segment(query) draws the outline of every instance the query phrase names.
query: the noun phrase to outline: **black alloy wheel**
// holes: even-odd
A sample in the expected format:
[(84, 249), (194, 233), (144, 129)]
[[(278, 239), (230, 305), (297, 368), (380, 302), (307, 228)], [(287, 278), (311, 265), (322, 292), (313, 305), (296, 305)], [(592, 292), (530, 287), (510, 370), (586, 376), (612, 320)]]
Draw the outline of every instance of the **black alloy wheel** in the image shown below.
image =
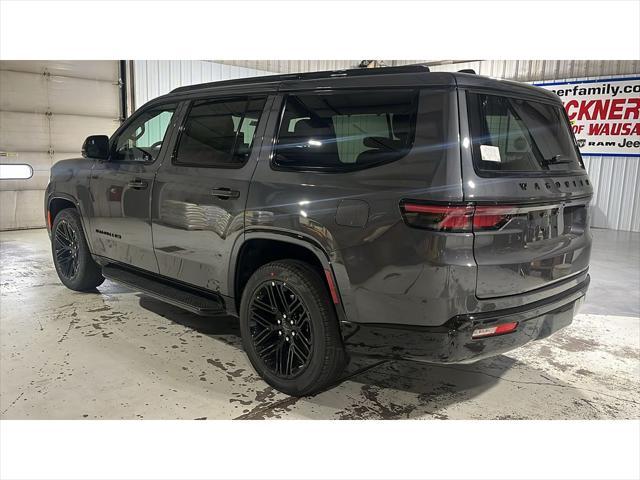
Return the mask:
[(335, 384), (348, 361), (332, 297), (321, 271), (318, 267), (296, 259), (283, 259), (268, 263), (258, 268), (248, 280), (243, 290), (239, 311), (243, 347), (255, 371), (271, 386), (288, 395), (303, 396), (317, 393)]
[(93, 259), (87, 243), (79, 214), (73, 207), (61, 210), (54, 218), (51, 233), (52, 251), (55, 268), (62, 283), (67, 287), (76, 291), (91, 291), (104, 282), (101, 268)]
[(264, 283), (255, 291), (249, 309), (249, 324), (252, 340), (257, 354), (271, 372), (283, 378), (290, 378), (295, 376), (307, 366), (313, 350), (313, 330), (308, 310), (299, 294), (289, 285), (279, 280), (272, 280)]
[(71, 280), (78, 274), (79, 260), (79, 253), (78, 236), (73, 227), (65, 219), (57, 223), (54, 235), (54, 250), (57, 264), (59, 267), (59, 273), (69, 280)]

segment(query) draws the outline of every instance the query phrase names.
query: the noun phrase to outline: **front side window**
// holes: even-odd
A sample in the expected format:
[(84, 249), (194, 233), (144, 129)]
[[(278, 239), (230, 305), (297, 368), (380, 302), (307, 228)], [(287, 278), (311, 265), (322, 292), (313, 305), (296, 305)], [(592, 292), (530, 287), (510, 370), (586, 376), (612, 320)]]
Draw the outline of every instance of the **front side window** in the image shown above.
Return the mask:
[(473, 140), (473, 155), (476, 166), (480, 171), (507, 172), (571, 171), (584, 168), (580, 159), (562, 107), (545, 103), (509, 97), (476, 93), (469, 93), (467, 98), (471, 133)]
[(397, 91), (374, 91), (363, 93), (346, 93), (291, 95), (287, 97), (279, 130), (274, 160), (275, 164), (282, 167), (305, 170), (345, 171), (352, 170), (396, 160), (406, 155), (412, 147), (415, 135), (416, 116), (418, 101), (418, 92), (411, 90)]
[(176, 104), (171, 104), (154, 107), (145, 111), (134, 119), (117, 138), (112, 155), (112, 160), (119, 161), (151, 162), (155, 161), (160, 151), (172, 118), (177, 106)]
[(252, 148), (256, 130), (266, 99), (248, 99), (244, 98), (233, 100), (208, 100), (194, 102), (190, 110), (183, 128), (175, 154), (174, 162), (178, 164), (207, 167), (240, 167), (248, 160)]

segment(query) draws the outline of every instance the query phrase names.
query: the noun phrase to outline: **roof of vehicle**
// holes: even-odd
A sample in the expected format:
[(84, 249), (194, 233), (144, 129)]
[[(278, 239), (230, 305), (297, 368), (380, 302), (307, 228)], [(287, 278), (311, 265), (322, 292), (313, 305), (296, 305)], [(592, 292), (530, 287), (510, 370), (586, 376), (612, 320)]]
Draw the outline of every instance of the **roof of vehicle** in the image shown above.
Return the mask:
[(259, 90), (286, 91), (305, 90), (319, 88), (395, 87), (404, 86), (455, 86), (506, 91), (512, 93), (533, 96), (559, 102), (559, 97), (547, 90), (523, 83), (486, 77), (470, 73), (454, 72), (430, 72), (428, 66), (418, 64), (393, 67), (365, 68), (331, 71), (271, 75), (212, 82), (176, 88), (164, 97), (198, 94), (217, 93), (222, 90), (236, 91)]

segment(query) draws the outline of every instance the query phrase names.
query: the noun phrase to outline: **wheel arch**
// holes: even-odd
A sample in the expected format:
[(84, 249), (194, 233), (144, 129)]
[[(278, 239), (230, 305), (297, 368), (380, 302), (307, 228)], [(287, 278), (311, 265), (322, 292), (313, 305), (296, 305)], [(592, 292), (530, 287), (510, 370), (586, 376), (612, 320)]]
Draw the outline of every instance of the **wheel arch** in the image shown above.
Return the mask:
[(334, 299), (333, 303), (339, 322), (345, 321), (347, 317), (344, 308), (341, 294), (330, 257), (322, 247), (312, 240), (296, 235), (278, 232), (247, 232), (242, 242), (238, 242), (234, 247), (230, 261), (228, 283), (230, 287), (230, 296), (234, 298), (236, 308), (239, 312), (239, 306), (244, 287), (252, 273), (259, 267), (272, 261), (290, 258), (304, 261), (312, 266), (320, 275), (330, 295)]
[(67, 208), (75, 208), (79, 215), (84, 235), (90, 250), (93, 251), (92, 246), (92, 237), (89, 232), (87, 220), (83, 214), (80, 204), (77, 199), (70, 195), (65, 193), (54, 192), (47, 197), (45, 208), (46, 222), (49, 235), (51, 235), (51, 228), (56, 216), (63, 210)]
[(76, 201), (70, 197), (65, 195), (57, 195), (49, 198), (47, 205), (47, 211), (50, 215), (51, 224), (52, 226), (53, 221), (59, 212), (64, 209), (69, 208), (74, 208), (79, 211), (78, 205)]

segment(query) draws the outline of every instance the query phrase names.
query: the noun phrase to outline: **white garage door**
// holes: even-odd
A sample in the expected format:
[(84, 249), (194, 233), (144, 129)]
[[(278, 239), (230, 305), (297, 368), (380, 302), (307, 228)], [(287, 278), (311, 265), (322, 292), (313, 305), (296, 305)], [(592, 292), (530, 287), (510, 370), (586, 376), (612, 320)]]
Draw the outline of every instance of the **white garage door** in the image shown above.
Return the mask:
[[(31, 167), (33, 174), (29, 179), (0, 179), (0, 230), (43, 227), (45, 223), (43, 209), (44, 194), (48, 181), (51, 166), (60, 159), (79, 157), (83, 140), (90, 134), (111, 134), (118, 127), (120, 114), (119, 75), (118, 61), (0, 61), (0, 164), (25, 164)], [(4, 176), (8, 176), (9, 168), (4, 167)], [(30, 174), (28, 167), (23, 170)]]

